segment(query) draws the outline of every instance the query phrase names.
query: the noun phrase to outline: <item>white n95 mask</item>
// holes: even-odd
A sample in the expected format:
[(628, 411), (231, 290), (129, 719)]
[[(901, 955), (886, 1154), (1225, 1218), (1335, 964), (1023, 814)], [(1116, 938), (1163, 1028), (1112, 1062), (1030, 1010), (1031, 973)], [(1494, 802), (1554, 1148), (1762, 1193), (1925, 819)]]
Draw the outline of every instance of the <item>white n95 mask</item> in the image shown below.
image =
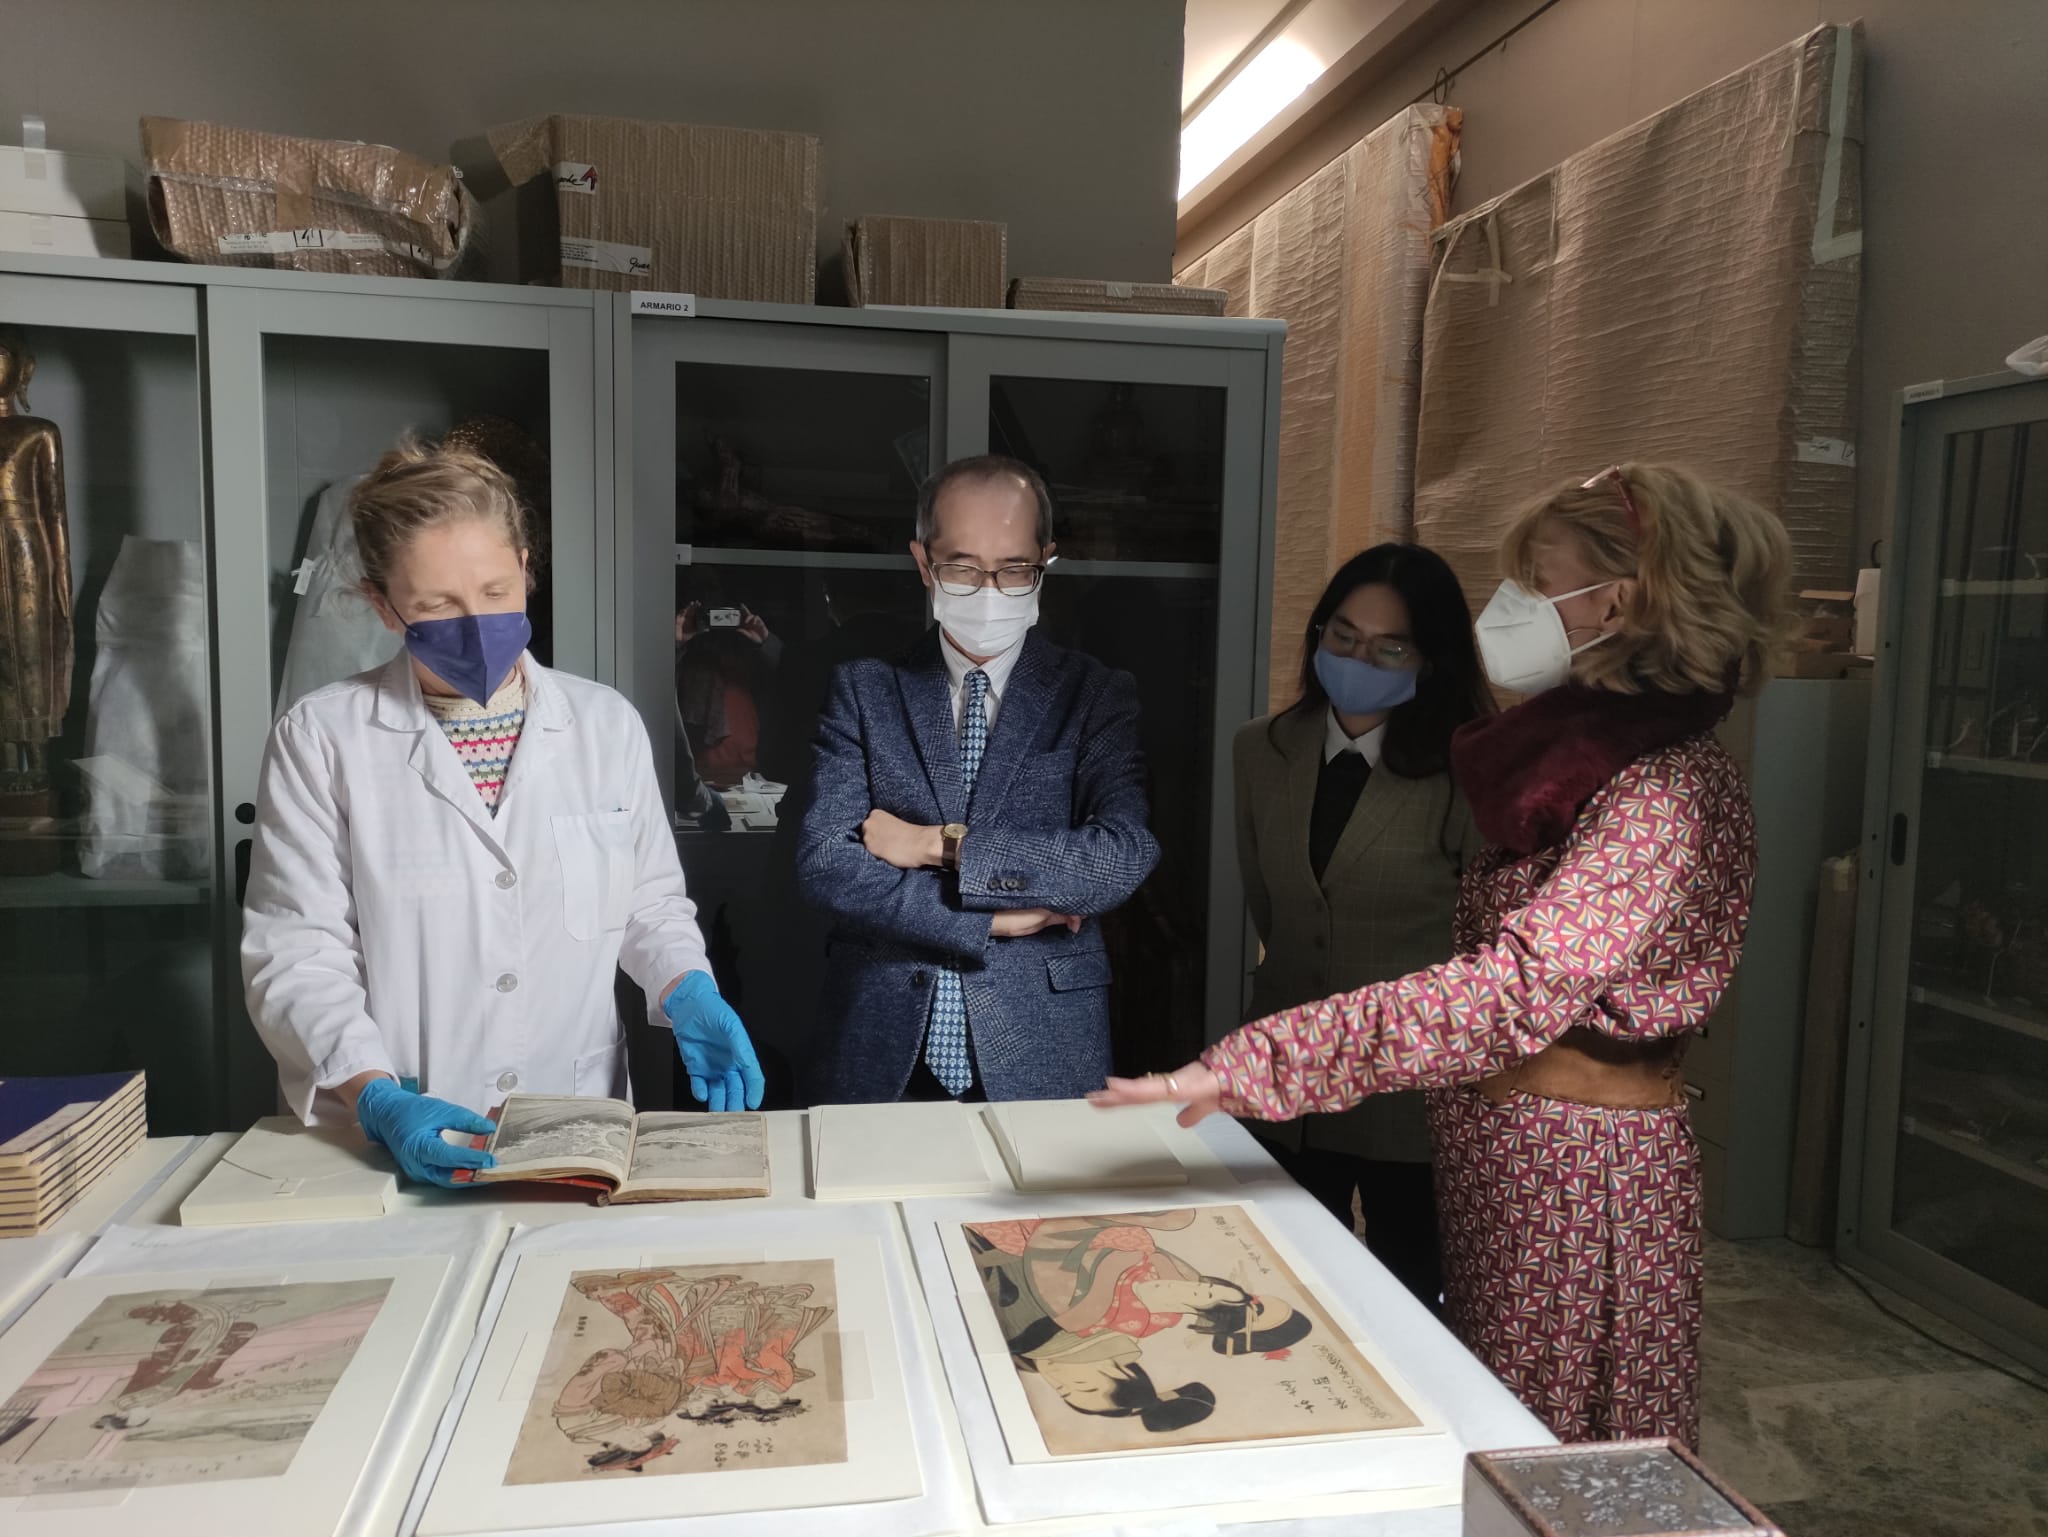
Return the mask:
[(1612, 581), (1598, 583), (1551, 598), (1533, 592), (1513, 580), (1503, 581), (1475, 623), (1475, 636), (1486, 673), (1494, 685), (1520, 694), (1536, 694), (1567, 682), (1573, 657), (1609, 638), (1604, 633), (1578, 647), (1571, 646), (1557, 603), (1616, 584)]
[(935, 581), (930, 591), (934, 618), (965, 655), (990, 658), (1002, 655), (1018, 643), (1039, 618), (1039, 593), (1035, 590), (1028, 595), (1014, 596), (1002, 594), (991, 582), (968, 596), (949, 594)]

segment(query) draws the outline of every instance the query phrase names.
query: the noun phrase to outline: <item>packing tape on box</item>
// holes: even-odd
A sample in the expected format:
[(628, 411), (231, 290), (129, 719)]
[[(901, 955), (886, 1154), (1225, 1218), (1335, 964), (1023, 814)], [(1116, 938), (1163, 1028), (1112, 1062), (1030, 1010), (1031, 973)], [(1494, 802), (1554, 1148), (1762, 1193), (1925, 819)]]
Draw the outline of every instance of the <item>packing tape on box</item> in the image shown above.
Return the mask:
[[(25, 179), (35, 181), (48, 179), (45, 120), (38, 115), (25, 114), (22, 119), (21, 142), (23, 152), (23, 174)], [(39, 240), (38, 244), (49, 244), (47, 239)]]
[(1862, 230), (1835, 233), (1836, 209), (1840, 197), (1842, 161), (1855, 59), (1853, 27), (1845, 25), (1835, 27), (1833, 70), (1829, 100), (1828, 140), (1824, 157), (1812, 249), (1813, 262), (1821, 265), (1861, 253)]
[(1462, 221), (1451, 238), (1438, 273), (1438, 281), (1456, 284), (1485, 284), (1488, 289), (1488, 307), (1498, 307), (1500, 287), (1513, 283), (1513, 277), (1504, 269), (1496, 213), (1489, 212), (1483, 223), (1490, 265), (1467, 274), (1449, 270), (1449, 264), (1465, 231), (1480, 221)]

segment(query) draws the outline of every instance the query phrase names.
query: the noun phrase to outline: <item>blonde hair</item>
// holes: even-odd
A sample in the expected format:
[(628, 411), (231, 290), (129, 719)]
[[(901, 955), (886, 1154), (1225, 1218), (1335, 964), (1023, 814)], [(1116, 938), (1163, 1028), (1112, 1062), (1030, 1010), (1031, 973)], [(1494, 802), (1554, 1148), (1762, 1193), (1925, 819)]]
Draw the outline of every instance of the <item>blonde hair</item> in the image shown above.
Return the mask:
[(1756, 692), (1769, 677), (1792, 639), (1790, 543), (1779, 521), (1748, 500), (1675, 466), (1631, 463), (1591, 482), (1566, 484), (1524, 506), (1511, 523), (1502, 550), (1505, 575), (1533, 589), (1538, 546), (1561, 533), (1570, 535), (1590, 569), (1606, 580), (1625, 581), (1621, 625), (1613, 637), (1576, 658), (1573, 675), (1580, 683), (1617, 692)]
[[(409, 436), (388, 453), (349, 494), (348, 510), (360, 555), (366, 588), (384, 593), (394, 565), (420, 533), (460, 518), (473, 518), (494, 525), (517, 554), (530, 555), (528, 515), (511, 478), (486, 458), (465, 448), (429, 445)], [(529, 567), (527, 581), (530, 592), (534, 579)]]

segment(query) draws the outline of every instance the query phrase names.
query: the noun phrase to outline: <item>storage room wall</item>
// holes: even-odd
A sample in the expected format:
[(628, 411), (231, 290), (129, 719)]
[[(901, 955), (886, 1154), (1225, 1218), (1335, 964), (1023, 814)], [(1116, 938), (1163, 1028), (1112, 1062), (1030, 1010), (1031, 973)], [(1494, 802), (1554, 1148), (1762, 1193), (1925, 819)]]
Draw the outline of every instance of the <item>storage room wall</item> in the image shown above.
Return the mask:
[[(836, 253), (845, 218), (881, 213), (986, 218), (1009, 223), (1011, 273), (1165, 280), (1172, 256), (1182, 42), (1180, 0), (1033, 0), (1027, 5), (935, 0), (528, 0), (360, 0), (325, 6), (267, 0), (8, 0), (0, 6), (0, 138), (11, 142), (24, 112), (45, 117), (53, 147), (139, 156), (139, 115), (185, 116), (311, 136), (379, 141), (461, 165), (497, 226), (513, 208), (482, 133), (494, 124), (549, 111), (596, 113), (814, 133), (822, 139), (821, 253)], [(492, 275), (511, 277), (515, 241), (505, 226), (493, 238)]]
[[(1507, 43), (1462, 73), (1448, 97), (1465, 110), (1463, 170), (1453, 209), (1468, 210), (1821, 24), (1864, 19), (1867, 45), (1862, 322), (1863, 368), (1858, 497), (1859, 545), (1886, 532), (1889, 435), (1896, 391), (1913, 382), (1997, 372), (2013, 347), (2048, 330), (2048, 101), (2041, 70), (2048, 57), (2048, 4), (2033, 0), (1608, 0), (1559, 0)], [(1535, 11), (1535, 0), (1480, 0), (1457, 22), (1374, 82), (1240, 194), (1182, 233), (1176, 265), (1186, 264), (1429, 88), (1439, 67), (1452, 67)]]

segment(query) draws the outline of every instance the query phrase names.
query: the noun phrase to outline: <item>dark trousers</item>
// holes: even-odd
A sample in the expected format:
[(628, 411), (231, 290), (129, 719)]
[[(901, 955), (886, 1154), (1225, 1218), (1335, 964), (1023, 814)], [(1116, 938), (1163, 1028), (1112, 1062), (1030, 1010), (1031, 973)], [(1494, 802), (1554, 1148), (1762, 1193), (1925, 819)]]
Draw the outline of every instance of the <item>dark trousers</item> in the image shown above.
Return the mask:
[(1439, 1228), (1431, 1165), (1374, 1159), (1313, 1148), (1295, 1150), (1262, 1143), (1294, 1180), (1354, 1232), (1353, 1193), (1364, 1221), (1363, 1239), (1369, 1250), (1411, 1293), (1441, 1317), (1443, 1284)]

